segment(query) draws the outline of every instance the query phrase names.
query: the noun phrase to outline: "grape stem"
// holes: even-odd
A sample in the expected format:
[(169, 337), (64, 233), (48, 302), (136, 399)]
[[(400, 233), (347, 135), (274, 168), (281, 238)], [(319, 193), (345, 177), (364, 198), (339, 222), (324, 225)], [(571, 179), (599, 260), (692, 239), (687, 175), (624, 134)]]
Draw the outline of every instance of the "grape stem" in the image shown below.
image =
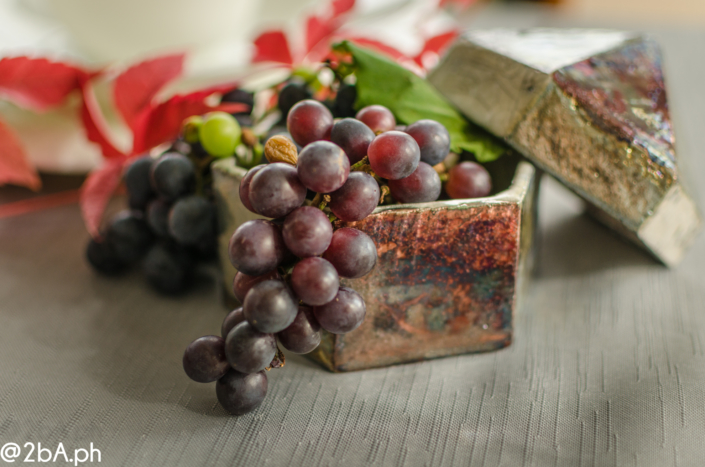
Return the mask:
[(350, 170), (351, 172), (355, 171), (359, 171), (364, 172), (368, 174), (374, 178), (380, 185), (384, 185), (385, 182), (376, 174), (369, 163), (369, 159), (367, 155), (365, 157), (356, 163), (352, 165)]
[(386, 196), (389, 195), (390, 191), (388, 185), (382, 185), (381, 188), (381, 192), (380, 197), (379, 204), (383, 204)]
[(280, 349), (278, 345), (277, 346), (277, 351), (272, 361), (269, 366), (264, 369), (267, 371), (269, 371), (274, 368), (281, 368), (285, 366), (285, 356), (281, 349)]
[(369, 164), (369, 159), (367, 155), (365, 157), (351, 166), (350, 170), (351, 172), (356, 171), (364, 171), (373, 175), (374, 173), (371, 168)]
[(331, 200), (331, 199), (330, 195), (326, 195), (328, 194), (322, 196), (323, 199), (318, 206), (319, 209), (324, 210), (328, 204)]
[(447, 182), (449, 178), (449, 174), (447, 173), (443, 173), (438, 175), (442, 183), (446, 183)]
[(321, 203), (323, 196), (323, 194), (321, 193), (316, 193), (316, 194), (313, 199), (308, 202), (308, 205), (311, 206), (317, 206)]
[(201, 158), (195, 157), (191, 154), (189, 158), (196, 168), (196, 185), (195, 190), (196, 194), (203, 195), (204, 193), (204, 189), (206, 184), (204, 178), (204, 169), (210, 165), (215, 159), (214, 157), (209, 155), (205, 158)]

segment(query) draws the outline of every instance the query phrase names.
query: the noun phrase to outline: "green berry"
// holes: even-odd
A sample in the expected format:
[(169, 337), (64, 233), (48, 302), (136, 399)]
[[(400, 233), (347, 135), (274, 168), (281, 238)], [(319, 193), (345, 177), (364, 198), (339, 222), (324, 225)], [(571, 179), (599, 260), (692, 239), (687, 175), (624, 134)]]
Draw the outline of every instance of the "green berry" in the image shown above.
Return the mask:
[(188, 143), (191, 144), (197, 143), (199, 140), (199, 135), (200, 129), (203, 123), (203, 118), (198, 115), (194, 115), (185, 119), (182, 125), (182, 132), (184, 140)]
[(206, 115), (199, 131), (200, 142), (204, 149), (211, 155), (215, 157), (226, 157), (234, 155), (236, 146), (241, 142), (241, 129), (239, 124), (233, 116), (224, 112), (213, 112)]

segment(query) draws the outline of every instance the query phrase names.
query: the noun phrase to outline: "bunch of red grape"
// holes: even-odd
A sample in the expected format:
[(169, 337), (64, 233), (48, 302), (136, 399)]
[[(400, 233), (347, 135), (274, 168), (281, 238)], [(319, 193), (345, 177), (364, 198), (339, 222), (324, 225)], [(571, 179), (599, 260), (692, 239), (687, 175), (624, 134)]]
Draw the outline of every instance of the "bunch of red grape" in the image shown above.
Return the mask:
[[(244, 223), (233, 234), (229, 245), (230, 260), (239, 271), (234, 279), (233, 292), (243, 305), (229, 313), (222, 324), (221, 336), (203, 336), (190, 344), (184, 353), (183, 364), (188, 377), (200, 382), (217, 381), (216, 393), (221, 405), (231, 413), (238, 415), (254, 410), (266, 396), (268, 379), (264, 370), (281, 365), (283, 360), (277, 344), (294, 353), (309, 353), (320, 344), (322, 329), (334, 334), (348, 333), (361, 325), (366, 313), (364, 300), (354, 289), (340, 285), (340, 278), (358, 278), (370, 273), (377, 261), (376, 245), (363, 231), (347, 227), (333, 229), (335, 220), (350, 222), (362, 220), (373, 212), (385, 190), (397, 201), (411, 203), (435, 201), (441, 193), (441, 179), (433, 166), (441, 162), (449, 153), (450, 138), (447, 130), (436, 121), (422, 120), (400, 130), (392, 113), (382, 106), (369, 106), (359, 111), (355, 117), (335, 121), (327, 107), (314, 100), (304, 100), (293, 106), (287, 117), (287, 126), (293, 142), (281, 136), (272, 137), (265, 146), (265, 155), (270, 163), (250, 169), (240, 183), (240, 200), (249, 210), (272, 220), (255, 220)], [(303, 148), (299, 154), (294, 142)]]

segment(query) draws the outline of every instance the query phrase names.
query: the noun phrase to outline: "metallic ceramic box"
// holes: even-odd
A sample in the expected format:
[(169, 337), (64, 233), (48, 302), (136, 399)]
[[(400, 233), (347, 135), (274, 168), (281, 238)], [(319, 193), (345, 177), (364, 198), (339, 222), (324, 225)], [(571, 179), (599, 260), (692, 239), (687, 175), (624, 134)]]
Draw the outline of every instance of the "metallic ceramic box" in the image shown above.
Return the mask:
[(456, 42), (429, 79), (444, 95), (472, 120), (504, 139), (540, 167), (553, 175), (586, 200), (596, 217), (645, 249), (666, 264), (673, 265), (679, 261), (701, 227), (701, 217), (694, 203), (683, 188), (675, 154), (675, 140), (667, 100), (659, 48), (652, 40), (631, 33), (597, 30), (564, 30), (550, 29), (516, 30), (501, 29), (469, 32)]
[[(526, 162), (519, 162), (510, 185), (494, 196), (470, 200), (453, 200), (411, 205), (379, 206), (372, 215), (360, 222), (337, 225), (355, 227), (368, 233), (377, 245), (379, 258), (376, 268), (365, 278), (341, 281), (361, 293), (367, 305), (367, 316), (361, 327), (346, 335), (324, 334), (322, 344), (311, 356), (332, 371), (345, 371), (369, 368), (458, 354), (499, 349), (510, 344), (513, 336), (513, 317), (533, 260), (531, 244), (535, 225), (536, 168)], [(219, 215), (223, 229), (219, 241), (225, 284), (228, 289), (236, 272), (228, 261), (227, 246), (231, 234), (238, 225), (257, 216), (246, 210), (239, 201), (238, 186), (245, 171), (235, 166), (231, 159), (214, 163), (214, 183), (219, 206)], [(506, 160), (505, 169), (512, 161)]]

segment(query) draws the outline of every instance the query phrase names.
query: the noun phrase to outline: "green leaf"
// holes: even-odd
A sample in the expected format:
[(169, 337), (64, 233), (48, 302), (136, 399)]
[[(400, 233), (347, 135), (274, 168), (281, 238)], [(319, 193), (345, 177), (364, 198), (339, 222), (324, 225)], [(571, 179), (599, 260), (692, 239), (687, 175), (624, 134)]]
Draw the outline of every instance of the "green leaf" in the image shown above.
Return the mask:
[(451, 139), (451, 150), (458, 153), (464, 150), (474, 153), (477, 160), (484, 163), (495, 160), (511, 150), (504, 142), (478, 126), (473, 124), (466, 119), (427, 81), (405, 68), (381, 55), (347, 41), (335, 45), (336, 50), (350, 53), (354, 61), (357, 95), (356, 108), (374, 104), (383, 105), (392, 111), (399, 122), (409, 124), (421, 119), (430, 119), (438, 121), (448, 129)]

